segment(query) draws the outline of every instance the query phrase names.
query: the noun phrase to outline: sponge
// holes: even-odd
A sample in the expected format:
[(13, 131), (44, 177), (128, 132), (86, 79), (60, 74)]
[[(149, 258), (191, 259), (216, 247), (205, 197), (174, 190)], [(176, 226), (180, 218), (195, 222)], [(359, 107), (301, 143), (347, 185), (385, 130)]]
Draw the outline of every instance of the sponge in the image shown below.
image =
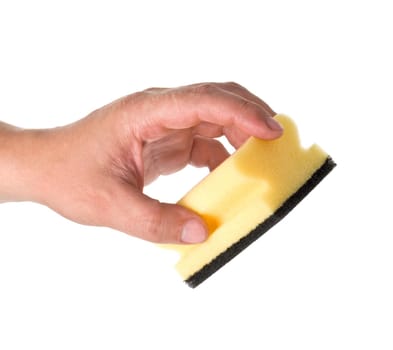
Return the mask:
[(180, 258), (176, 266), (177, 271), (190, 287), (196, 287), (261, 236), (290, 212), (337, 164), (316, 144), (307, 149), (303, 149), (300, 144), (296, 126), (290, 118), (284, 115), (278, 115), (274, 118), (280, 122), (284, 129), (283, 136), (275, 140), (263, 140), (251, 137), (233, 154), (185, 195), (178, 203), (200, 215), (208, 225), (209, 233), (208, 239), (201, 244), (187, 245), (168, 245), (180, 253)]

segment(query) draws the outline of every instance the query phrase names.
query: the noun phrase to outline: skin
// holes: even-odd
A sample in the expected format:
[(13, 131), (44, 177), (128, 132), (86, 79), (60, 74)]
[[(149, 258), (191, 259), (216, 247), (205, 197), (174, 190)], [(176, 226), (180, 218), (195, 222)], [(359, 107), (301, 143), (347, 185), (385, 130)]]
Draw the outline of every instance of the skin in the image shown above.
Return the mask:
[(55, 129), (33, 130), (20, 129), (0, 122), (0, 202), (15, 201), (33, 201), (47, 206), (67, 218), (81, 224), (109, 227), (149, 241), (163, 243), (196, 243), (205, 240), (207, 236), (206, 225), (198, 215), (178, 205), (162, 203), (143, 194), (143, 187), (162, 174), (171, 174), (190, 164), (199, 167), (207, 166), (211, 171), (228, 157), (228, 152), (216, 138), (224, 135), (236, 149), (251, 135), (265, 139), (273, 139), (282, 135), (282, 127), (272, 118), (275, 114), (268, 105), (243, 87), (235, 83), (203, 83), (175, 88), (152, 88), (123, 97), (97, 110), (75, 123)]

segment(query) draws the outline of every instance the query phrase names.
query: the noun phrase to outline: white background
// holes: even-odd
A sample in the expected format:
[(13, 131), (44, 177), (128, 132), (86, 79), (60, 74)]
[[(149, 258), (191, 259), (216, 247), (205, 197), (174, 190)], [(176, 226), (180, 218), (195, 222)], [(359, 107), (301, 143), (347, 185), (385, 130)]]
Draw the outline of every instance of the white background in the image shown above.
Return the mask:
[[(229, 264), (194, 291), (183, 284), (172, 267), (177, 257), (153, 245), (105, 228), (83, 227), (66, 220), (46, 208), (29, 203), (10, 203), (0, 205), (0, 349), (198, 349), (202, 348), (275, 349), (393, 349), (393, 252), (391, 142), (393, 59), (392, 46), (393, 16), (389, 1), (184, 1), (0, 1), (0, 119), (24, 127), (51, 127), (69, 123), (120, 96), (153, 86), (175, 86), (203, 81), (237, 81), (261, 97), (277, 111), (287, 113), (295, 119), (306, 143), (315, 141), (333, 156), (339, 166), (289, 216)], [(160, 200), (174, 202), (207, 173), (202, 170), (187, 169), (176, 175), (160, 179), (145, 191)]]

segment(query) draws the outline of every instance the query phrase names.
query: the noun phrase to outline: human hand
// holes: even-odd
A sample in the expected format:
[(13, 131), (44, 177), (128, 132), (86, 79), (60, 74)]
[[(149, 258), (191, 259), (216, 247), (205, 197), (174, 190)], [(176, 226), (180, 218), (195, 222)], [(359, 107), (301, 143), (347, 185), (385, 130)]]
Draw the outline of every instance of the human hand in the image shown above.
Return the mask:
[(28, 161), (29, 169), (21, 172), (22, 178), (15, 182), (28, 189), (18, 195), (18, 200), (32, 200), (46, 205), (67, 218), (82, 224), (110, 227), (149, 241), (165, 243), (195, 243), (203, 241), (207, 235), (206, 225), (198, 215), (178, 205), (162, 203), (143, 194), (143, 187), (162, 174), (169, 174), (179, 170), (188, 164), (200, 167), (207, 165), (211, 171), (229, 155), (221, 143), (213, 138), (224, 135), (236, 149), (251, 135), (265, 139), (274, 139), (282, 134), (281, 126), (272, 118), (275, 114), (264, 102), (236, 83), (205, 83), (170, 89), (153, 88), (127, 96), (97, 110), (74, 124), (54, 129), (22, 132), (24, 148), (20, 158), (24, 160), (20, 166), (25, 168)]

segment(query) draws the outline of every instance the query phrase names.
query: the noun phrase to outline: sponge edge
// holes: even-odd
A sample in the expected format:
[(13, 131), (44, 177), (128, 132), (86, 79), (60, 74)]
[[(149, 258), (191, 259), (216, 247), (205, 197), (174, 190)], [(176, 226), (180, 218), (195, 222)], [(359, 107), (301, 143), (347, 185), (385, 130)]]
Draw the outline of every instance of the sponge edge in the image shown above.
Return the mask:
[(191, 245), (170, 245), (169, 247), (178, 251), (181, 255), (176, 267), (179, 273), (189, 286), (196, 287), (257, 239), (289, 213), (335, 166), (333, 160), (319, 147), (314, 145), (304, 150), (300, 145), (296, 126), (290, 118), (284, 115), (277, 115), (275, 118), (284, 126), (284, 133), (281, 138), (271, 141), (262, 140), (251, 137), (245, 144), (183, 197), (178, 203), (194, 211), (203, 217), (208, 225), (210, 233), (206, 243)]
[(281, 207), (264, 221), (262, 222), (248, 234), (235, 243), (220, 254), (211, 261), (203, 266), (200, 270), (196, 272), (185, 280), (188, 285), (193, 288), (197, 286), (209, 277), (237, 255), (260, 237), (283, 218), (334, 168), (335, 164), (329, 156), (324, 163), (302, 187), (284, 202)]

